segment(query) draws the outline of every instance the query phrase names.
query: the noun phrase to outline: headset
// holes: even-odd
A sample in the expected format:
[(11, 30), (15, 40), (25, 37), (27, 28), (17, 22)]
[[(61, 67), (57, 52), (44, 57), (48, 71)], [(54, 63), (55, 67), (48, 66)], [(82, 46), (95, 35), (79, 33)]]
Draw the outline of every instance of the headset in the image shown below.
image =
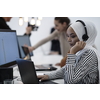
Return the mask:
[(83, 41), (87, 41), (89, 37), (87, 33), (86, 25), (85, 24), (82, 20), (78, 20), (75, 22), (79, 22), (84, 26), (85, 32), (85, 33), (82, 37)]

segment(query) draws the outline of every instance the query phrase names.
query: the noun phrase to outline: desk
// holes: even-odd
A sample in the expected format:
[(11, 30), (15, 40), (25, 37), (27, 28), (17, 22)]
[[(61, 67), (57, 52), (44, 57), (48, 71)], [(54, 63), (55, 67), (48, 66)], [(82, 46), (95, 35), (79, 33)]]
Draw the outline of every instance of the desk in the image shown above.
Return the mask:
[(55, 64), (60, 62), (63, 57), (60, 55), (47, 55), (43, 56), (35, 56), (31, 57), (32, 61), (37, 65), (40, 64)]
[[(31, 57), (31, 58), (35, 65), (48, 64), (53, 64), (53, 66), (57, 68), (57, 71), (60, 67), (59, 66), (55, 66), (55, 64), (60, 62), (62, 58), (62, 56), (58, 55), (48, 55), (46, 56), (42, 56), (38, 57), (40, 56), (35, 56)], [(36, 71), (37, 76), (38, 75), (41, 75), (52, 72), (53, 71)], [(54, 80), (52, 81), (60, 84), (63, 84), (64, 82), (64, 80), (62, 79), (55, 79), (57, 80)], [(14, 70), (17, 70), (17, 71), (14, 72), (14, 74), (20, 77), (20, 74), (19, 73), (17, 69), (15, 68)], [(16, 81), (13, 83), (18, 84), (22, 83), (19, 81), (20, 82)]]

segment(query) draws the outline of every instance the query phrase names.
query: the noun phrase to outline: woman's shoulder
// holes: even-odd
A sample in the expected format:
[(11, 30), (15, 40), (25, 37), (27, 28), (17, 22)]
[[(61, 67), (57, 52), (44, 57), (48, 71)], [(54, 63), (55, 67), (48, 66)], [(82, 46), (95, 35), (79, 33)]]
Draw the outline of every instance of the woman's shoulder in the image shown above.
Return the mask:
[(97, 56), (94, 50), (90, 49), (83, 49), (81, 52), (76, 55), (76, 59), (81, 60), (83, 59), (83, 62), (85, 60), (87, 62), (91, 60), (92, 61), (97, 61)]
[(85, 49), (83, 49), (83, 53), (81, 54), (84, 54), (88, 56), (90, 56), (88, 55), (92, 56), (96, 55), (95, 51), (91, 49), (87, 48)]
[(81, 55), (87, 56), (91, 56), (96, 55), (95, 51), (91, 49), (87, 48), (86, 48), (82, 50), (75, 55), (79, 56), (83, 56)]
[(54, 36), (58, 36), (59, 38), (59, 33), (61, 33), (57, 30), (56, 30), (51, 34)]
[(87, 48), (86, 47), (86, 52), (91, 53), (95, 53), (95, 51), (91, 49)]

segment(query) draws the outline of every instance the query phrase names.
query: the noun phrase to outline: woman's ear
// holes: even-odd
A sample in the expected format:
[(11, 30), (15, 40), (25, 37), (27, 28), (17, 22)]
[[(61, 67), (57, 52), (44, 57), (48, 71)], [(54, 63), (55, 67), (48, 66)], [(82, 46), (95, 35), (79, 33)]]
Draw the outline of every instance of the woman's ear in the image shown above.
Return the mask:
[(67, 25), (66, 22), (63, 22), (63, 24), (66, 28)]

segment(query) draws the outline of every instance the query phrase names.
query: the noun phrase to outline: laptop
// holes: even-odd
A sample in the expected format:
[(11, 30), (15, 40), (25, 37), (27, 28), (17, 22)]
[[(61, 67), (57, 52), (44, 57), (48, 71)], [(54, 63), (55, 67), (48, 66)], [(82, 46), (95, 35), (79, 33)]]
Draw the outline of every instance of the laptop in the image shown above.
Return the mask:
[(14, 30), (2, 29), (4, 30), (0, 29), (0, 65), (7, 63), (8, 63), (15, 60), (20, 58), (19, 55), (18, 41), (17, 40), (16, 31)]
[(58, 84), (50, 80), (46, 81), (42, 81), (41, 83), (37, 77), (35, 67), (33, 62), (28, 60), (25, 60), (20, 59), (16, 60), (16, 61), (18, 65), (19, 71), (21, 78), (22, 82), (25, 84)]
[[(17, 38), (18, 38), (19, 50), (20, 50), (20, 58), (25, 58), (27, 54), (26, 53), (27, 53), (27, 48), (24, 49), (24, 47), (23, 47), (25, 44), (29, 46), (31, 46), (31, 42), (30, 42), (30, 39), (29, 36), (26, 35), (17, 35)], [(29, 54), (30, 57), (33, 56), (33, 52), (31, 52)], [(24, 50), (26, 50), (24, 51)], [(26, 51), (26, 52), (25, 51)]]

